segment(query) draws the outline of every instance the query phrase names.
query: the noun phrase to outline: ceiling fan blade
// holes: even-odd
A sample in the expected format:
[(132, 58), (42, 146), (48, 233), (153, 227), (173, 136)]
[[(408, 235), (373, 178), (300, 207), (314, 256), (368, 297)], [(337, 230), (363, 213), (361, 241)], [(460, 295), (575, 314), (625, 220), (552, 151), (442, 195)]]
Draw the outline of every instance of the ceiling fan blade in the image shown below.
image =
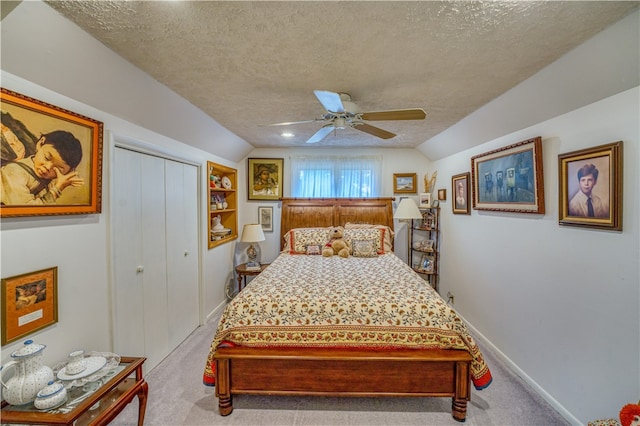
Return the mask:
[(426, 115), (425, 111), (421, 108), (415, 108), (411, 109), (390, 110), (384, 111), (379, 111), (360, 113), (362, 119), (372, 121), (379, 121), (402, 120), (416, 120), (425, 119)]
[(333, 131), (335, 127), (334, 128), (333, 124), (328, 124), (319, 129), (310, 139), (305, 142), (308, 143), (315, 143), (319, 142), (324, 139), (327, 135)]
[(355, 129), (369, 134), (383, 139), (388, 139), (392, 138), (396, 136), (395, 134), (387, 131), (380, 128), (369, 125), (365, 123), (353, 123), (352, 127)]
[(295, 121), (289, 122), (285, 122), (269, 124), (259, 125), (259, 127), (260, 127), (283, 126), (301, 124), (318, 122), (319, 121), (325, 121), (321, 119), (315, 119), (311, 120)]
[(314, 90), (315, 95), (327, 111), (332, 112), (337, 112), (341, 113), (345, 112), (343, 104), (339, 94), (334, 92), (318, 90)]

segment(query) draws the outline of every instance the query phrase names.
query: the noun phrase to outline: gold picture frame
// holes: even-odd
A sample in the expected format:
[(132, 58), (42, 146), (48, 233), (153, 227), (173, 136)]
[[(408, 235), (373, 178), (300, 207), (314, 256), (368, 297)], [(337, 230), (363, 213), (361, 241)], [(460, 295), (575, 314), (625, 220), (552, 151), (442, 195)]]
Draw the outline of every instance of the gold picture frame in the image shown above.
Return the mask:
[(466, 172), (452, 176), (452, 210), (453, 214), (463, 214), (470, 215), (470, 211), (469, 192), (471, 179), (470, 178), (470, 173)]
[(247, 171), (248, 173), (248, 200), (268, 200), (277, 201), (282, 197), (284, 169), (283, 171), (284, 159), (280, 158), (249, 158)]
[(622, 231), (622, 190), (623, 146), (622, 141), (612, 143), (562, 154), (558, 155), (559, 169), (559, 224), (563, 225)]
[(1, 346), (23, 338), (41, 329), (57, 323), (58, 319), (57, 267), (54, 267), (2, 279), (1, 283), (2, 311)]
[(405, 173), (403, 174), (393, 174), (393, 193), (417, 193), (417, 173)]
[[(3, 168), (3, 184), (0, 217), (84, 214), (101, 213), (103, 123), (95, 120), (6, 89), (1, 88), (0, 97), (2, 108), (2, 144), (0, 164)], [(59, 157), (51, 161), (51, 151)]]
[(472, 190), (473, 209), (480, 210), (537, 214), (545, 214), (543, 172), (542, 141), (540, 136), (472, 157), (471, 162)]

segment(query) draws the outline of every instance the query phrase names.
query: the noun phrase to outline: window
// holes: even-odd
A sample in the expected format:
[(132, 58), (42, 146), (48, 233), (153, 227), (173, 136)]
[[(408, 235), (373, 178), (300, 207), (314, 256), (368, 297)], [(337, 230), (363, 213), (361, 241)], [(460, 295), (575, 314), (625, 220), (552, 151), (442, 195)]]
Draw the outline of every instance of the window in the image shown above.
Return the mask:
[(332, 197), (344, 198), (351, 197), (378, 197), (381, 191), (381, 176), (382, 158), (378, 156), (327, 156), (311, 157), (299, 156), (290, 158), (292, 167), (291, 182), (291, 193), (293, 197), (308, 197), (313, 198)]

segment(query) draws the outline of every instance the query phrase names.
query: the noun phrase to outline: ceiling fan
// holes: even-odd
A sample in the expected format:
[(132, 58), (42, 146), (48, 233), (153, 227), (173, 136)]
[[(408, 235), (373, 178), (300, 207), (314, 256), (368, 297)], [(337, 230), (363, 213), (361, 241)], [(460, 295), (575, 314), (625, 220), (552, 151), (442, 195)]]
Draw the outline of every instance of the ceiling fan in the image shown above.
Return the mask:
[(382, 129), (365, 123), (365, 121), (417, 120), (425, 119), (426, 115), (425, 111), (419, 108), (380, 111), (370, 112), (360, 112), (357, 106), (351, 99), (350, 94), (318, 90), (314, 90), (314, 94), (327, 111), (319, 118), (311, 120), (277, 123), (267, 126), (280, 126), (320, 122), (327, 122), (305, 143), (316, 143), (324, 139), (328, 134), (337, 129), (341, 130), (350, 127), (383, 139), (390, 139), (397, 135)]

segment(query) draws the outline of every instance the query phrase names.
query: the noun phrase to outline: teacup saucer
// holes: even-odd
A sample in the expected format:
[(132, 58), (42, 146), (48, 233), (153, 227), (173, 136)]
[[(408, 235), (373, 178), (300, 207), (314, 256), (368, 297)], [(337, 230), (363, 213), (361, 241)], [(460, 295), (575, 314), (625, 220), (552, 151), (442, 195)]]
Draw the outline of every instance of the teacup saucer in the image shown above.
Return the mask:
[(92, 356), (86, 358), (86, 368), (80, 372), (76, 374), (68, 374), (66, 371), (66, 367), (63, 367), (57, 374), (58, 379), (63, 380), (72, 380), (81, 378), (86, 377), (96, 372), (105, 366), (107, 362), (106, 358), (101, 356)]

